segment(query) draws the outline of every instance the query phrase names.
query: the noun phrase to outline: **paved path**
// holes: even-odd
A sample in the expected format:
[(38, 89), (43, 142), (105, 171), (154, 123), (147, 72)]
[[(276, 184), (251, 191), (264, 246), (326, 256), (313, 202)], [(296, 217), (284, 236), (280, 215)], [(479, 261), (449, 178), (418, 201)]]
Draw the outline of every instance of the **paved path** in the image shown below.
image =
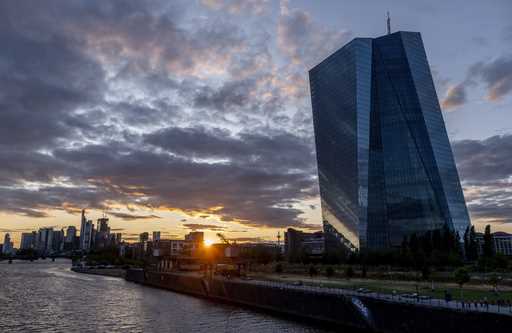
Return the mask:
[(300, 285), (294, 285), (290, 283), (265, 280), (236, 280), (245, 282), (243, 283), (248, 283), (268, 286), (276, 288), (282, 288), (306, 291), (316, 293), (323, 293), (350, 296), (358, 296), (369, 297), (394, 302), (421, 305), (421, 306), (438, 307), (456, 309), (460, 311), (475, 312), (492, 312), (512, 316), (512, 307), (508, 307), (495, 305), (481, 306), (476, 307), (472, 303), (470, 307), (468, 303), (463, 304), (461, 301), (454, 301), (446, 302), (446, 300), (429, 298), (429, 299), (412, 298), (404, 297), (400, 295), (395, 295), (383, 293), (371, 292), (359, 292), (354, 290), (338, 288), (333, 288), (322, 286)]

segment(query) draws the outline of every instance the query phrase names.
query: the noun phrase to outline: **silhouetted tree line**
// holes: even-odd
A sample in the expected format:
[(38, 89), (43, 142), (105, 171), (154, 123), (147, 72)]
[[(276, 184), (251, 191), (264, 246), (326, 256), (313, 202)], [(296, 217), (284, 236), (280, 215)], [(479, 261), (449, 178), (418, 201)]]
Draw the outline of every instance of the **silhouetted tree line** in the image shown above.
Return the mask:
[[(471, 226), (466, 229), (464, 236), (464, 247), (466, 259), (470, 261), (476, 261), (478, 258), (478, 242), (476, 238), (476, 234), (474, 226)], [(492, 250), (492, 239), (490, 243), (489, 243), (491, 247), (491, 252)], [(490, 234), (490, 225), (489, 227), (489, 236), (493, 237)]]
[(409, 237), (404, 237), (400, 247), (396, 248), (380, 250), (372, 250), (368, 249), (360, 252), (348, 253), (342, 250), (334, 251), (328, 251), (324, 256), (322, 261), (326, 264), (337, 264), (341, 263), (362, 265), (362, 267), (380, 265), (385, 265), (398, 266), (417, 269), (419, 271), (424, 271), (427, 276), (431, 266), (458, 266), (462, 264), (464, 259), (463, 253), (463, 249), (460, 243), (459, 236), (456, 232), (451, 230), (447, 227), (432, 231), (428, 231), (422, 234), (413, 234)]
[(289, 262), (306, 264), (319, 263), (330, 265), (342, 264), (359, 265), (364, 269), (368, 266), (388, 265), (398, 267), (410, 268), (420, 272), (423, 278), (428, 278), (433, 267), (439, 268), (446, 267), (457, 267), (462, 265), (466, 262), (476, 263), (476, 268), (481, 271), (498, 270), (505, 270), (509, 265), (508, 260), (505, 256), (494, 253), (493, 238), (489, 224), (485, 229), (481, 253), (479, 253), (479, 244), (474, 226), (466, 229), (462, 239), (458, 233), (447, 226), (420, 234), (413, 234), (404, 238), (400, 246), (396, 248), (372, 250), (368, 249), (358, 252), (351, 252), (341, 247), (329, 248), (322, 257), (312, 257), (303, 250), (290, 254), (287, 258)]

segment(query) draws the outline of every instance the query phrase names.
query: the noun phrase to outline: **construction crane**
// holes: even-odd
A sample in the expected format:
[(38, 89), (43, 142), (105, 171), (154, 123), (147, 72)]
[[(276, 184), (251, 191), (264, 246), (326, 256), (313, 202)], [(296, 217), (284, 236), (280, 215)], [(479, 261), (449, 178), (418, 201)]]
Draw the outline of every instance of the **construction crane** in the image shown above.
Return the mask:
[(226, 245), (231, 245), (231, 244), (227, 238), (221, 233), (217, 233), (217, 237), (223, 241)]

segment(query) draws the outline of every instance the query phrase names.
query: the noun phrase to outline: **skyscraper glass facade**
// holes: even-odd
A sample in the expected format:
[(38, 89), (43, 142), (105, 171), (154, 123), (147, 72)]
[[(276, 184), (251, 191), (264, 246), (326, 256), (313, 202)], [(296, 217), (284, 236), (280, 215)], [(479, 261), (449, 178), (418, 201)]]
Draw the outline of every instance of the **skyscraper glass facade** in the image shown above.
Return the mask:
[(399, 245), (405, 236), (442, 228), (445, 224), (462, 235), (470, 222), (452, 153), (420, 34), (413, 32), (399, 32), (374, 39), (356, 38), (309, 71), (322, 209), (325, 232), (350, 248), (383, 248)]

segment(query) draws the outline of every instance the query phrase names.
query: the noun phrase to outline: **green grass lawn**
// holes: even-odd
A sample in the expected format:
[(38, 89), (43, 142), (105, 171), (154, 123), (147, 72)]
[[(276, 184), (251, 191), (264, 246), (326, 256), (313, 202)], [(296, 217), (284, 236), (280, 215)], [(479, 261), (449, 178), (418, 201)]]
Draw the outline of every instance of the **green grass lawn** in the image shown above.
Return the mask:
[[(447, 283), (435, 282), (433, 291), (431, 283), (427, 282), (417, 283), (413, 281), (399, 281), (360, 279), (352, 279), (350, 280), (337, 278), (327, 279), (329, 278), (319, 276), (312, 279), (306, 276), (300, 276), (285, 274), (266, 274), (262, 275), (258, 274), (255, 277), (276, 281), (291, 282), (300, 280), (306, 285), (321, 285), (332, 288), (356, 289), (361, 288), (365, 288), (375, 292), (390, 294), (395, 290), (397, 294), (412, 293), (418, 292), (421, 295), (427, 295), (433, 298), (444, 299), (445, 290), (451, 293), (453, 300), (461, 300), (459, 287), (453, 283)], [(463, 287), (463, 298), (467, 301), (478, 301), (482, 300), (486, 297), (488, 301), (494, 301), (499, 299), (512, 300), (512, 291), (510, 287), (505, 288), (497, 294), (491, 291), (491, 286), (473, 285), (468, 285)]]

